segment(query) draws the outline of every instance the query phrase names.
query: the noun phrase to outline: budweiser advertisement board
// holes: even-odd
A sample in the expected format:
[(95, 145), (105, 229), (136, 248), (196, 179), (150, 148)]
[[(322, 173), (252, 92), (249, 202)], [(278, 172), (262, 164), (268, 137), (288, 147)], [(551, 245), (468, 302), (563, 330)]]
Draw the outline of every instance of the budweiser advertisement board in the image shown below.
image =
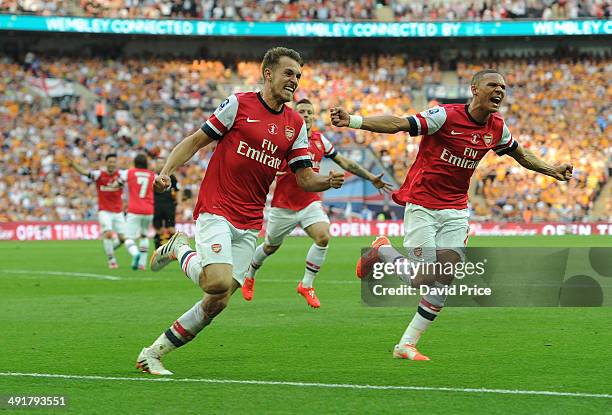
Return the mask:
[[(34, 241), (39, 240), (87, 240), (98, 239), (102, 236), (98, 222), (87, 221), (85, 222), (12, 222), (0, 223), (0, 240)], [(470, 224), (470, 234), (474, 236), (488, 235), (492, 236), (519, 235), (612, 235), (612, 223), (607, 222), (587, 223), (514, 223), (492, 222), (476, 222)], [(336, 221), (331, 223), (330, 230), (332, 236), (375, 236), (379, 235), (394, 236), (404, 236), (403, 221)], [(177, 223), (176, 228), (193, 238), (195, 227), (193, 222)], [(304, 235), (302, 229), (296, 229), (292, 234), (297, 236)]]

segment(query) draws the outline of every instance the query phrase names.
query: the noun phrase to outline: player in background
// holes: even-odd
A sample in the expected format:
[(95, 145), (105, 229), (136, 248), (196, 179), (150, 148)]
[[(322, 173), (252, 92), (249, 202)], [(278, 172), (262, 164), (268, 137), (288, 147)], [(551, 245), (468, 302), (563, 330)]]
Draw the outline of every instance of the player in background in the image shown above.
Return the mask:
[[(514, 139), (498, 111), (506, 93), (505, 78), (497, 70), (488, 69), (477, 72), (471, 80), (471, 90), (473, 97), (469, 104), (440, 105), (408, 117), (382, 116), (363, 117), (349, 114), (341, 108), (331, 108), (332, 124), (338, 127), (348, 127), (382, 133), (408, 132), (412, 136), (423, 136), (416, 159), (411, 167), (401, 188), (393, 194), (394, 201), (405, 206), (405, 236), (403, 244), (407, 251), (408, 258), (404, 258), (390, 246), (389, 240), (385, 237), (380, 237), (375, 240), (370, 250), (361, 257), (357, 265), (357, 276), (361, 278), (369, 273), (374, 263), (380, 260), (392, 261), (456, 263), (464, 259), (469, 230), (467, 202), (470, 179), (480, 160), (490, 151), (494, 151), (498, 156), (509, 155), (525, 168), (550, 176), (560, 181), (568, 181), (572, 176), (573, 165), (566, 163), (551, 165), (537, 157)], [(425, 295), (420, 301), (417, 312), (394, 349), (394, 357), (415, 360), (430, 360), (415, 349), (420, 337), (440, 312), (445, 302), (445, 295)], [(422, 285), (444, 286), (452, 283), (453, 275), (436, 274), (434, 269), (428, 274), (421, 269), (414, 275), (403, 276), (415, 287)]]
[[(288, 169), (277, 175), (276, 186), (268, 215), (265, 242), (257, 247), (253, 256), (242, 289), (243, 296), (248, 302), (253, 298), (254, 290), (255, 276), (265, 260), (279, 249), (284, 239), (299, 224), (313, 242), (307, 254), (303, 279), (298, 283), (297, 292), (305, 298), (308, 305), (314, 308), (321, 307), (313, 286), (314, 280), (325, 260), (330, 237), (329, 228), (330, 221), (323, 208), (319, 194), (304, 191), (297, 183), (295, 175)], [(377, 176), (369, 172), (357, 163), (339, 154), (329, 140), (321, 133), (312, 129), (314, 114), (314, 105), (307, 99), (302, 99), (295, 104), (295, 109), (305, 122), (308, 138), (308, 150), (313, 166), (313, 170), (318, 173), (320, 164), (324, 156), (330, 158), (343, 169), (371, 182), (378, 189), (385, 191), (391, 190), (391, 185), (382, 180), (383, 173)]]
[(296, 51), (277, 46), (267, 51), (262, 62), (263, 89), (259, 92), (236, 93), (225, 100), (198, 131), (187, 137), (174, 148), (156, 181), (156, 189), (167, 189), (170, 185), (170, 175), (181, 165), (190, 160), (197, 151), (216, 141), (218, 142), (201, 185), (197, 203), (194, 209), (196, 250), (191, 249), (185, 234), (178, 232), (164, 245), (156, 250), (151, 259), (151, 270), (156, 271), (177, 259), (182, 270), (204, 293), (204, 297), (180, 317), (148, 347), (143, 348), (137, 360), (137, 367), (146, 372), (158, 375), (173, 374), (162, 366), (161, 357), (190, 341), (220, 313), (225, 309), (231, 296), (242, 284), (256, 245), (256, 240), (263, 221), (263, 211), (269, 187), (284, 161), (295, 173), (298, 184), (307, 191), (317, 192), (340, 187), (344, 179), (343, 174), (331, 172), (328, 177), (314, 173), (308, 150), (308, 138), (304, 122), (297, 113), (284, 103), (291, 101), (301, 78), (301, 57)]
[(80, 174), (92, 180), (96, 185), (98, 200), (98, 218), (103, 236), (103, 248), (108, 261), (108, 267), (113, 270), (119, 267), (114, 252), (125, 240), (124, 233), (125, 224), (122, 209), (122, 188), (118, 182), (119, 178), (119, 172), (117, 169), (117, 155), (113, 153), (105, 155), (105, 170), (88, 170), (84, 168), (71, 159), (67, 158), (68, 164)]
[[(152, 171), (148, 169), (148, 161), (145, 154), (138, 154), (134, 159), (134, 167), (127, 170), (122, 170), (119, 172), (120, 182), (127, 185), (128, 191), (128, 205), (126, 221), (126, 234), (127, 238), (125, 242), (126, 247), (132, 258), (132, 270), (140, 269), (145, 270), (148, 257), (149, 241), (147, 234), (153, 218), (154, 208), (153, 184), (155, 180), (156, 174)], [(140, 241), (137, 247), (135, 241)]]
[[(153, 226), (156, 232), (154, 240), (156, 249), (167, 242), (170, 237), (174, 234), (175, 230), (176, 209), (177, 203), (180, 198), (179, 191), (178, 182), (175, 175), (170, 175), (171, 184), (168, 190), (160, 192), (154, 192), (154, 207)], [(156, 161), (156, 172), (160, 173), (165, 163), (165, 158), (158, 158)]]

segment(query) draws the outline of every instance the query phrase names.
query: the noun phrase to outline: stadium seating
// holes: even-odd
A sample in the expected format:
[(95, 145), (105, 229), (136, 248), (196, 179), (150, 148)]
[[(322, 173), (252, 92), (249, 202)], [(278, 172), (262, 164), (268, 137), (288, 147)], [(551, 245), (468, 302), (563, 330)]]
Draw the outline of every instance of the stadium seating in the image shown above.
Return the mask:
[(414, 21), (494, 20), (519, 18), (570, 19), (588, 17), (604, 18), (610, 16), (611, 2), (607, 0), (570, 0), (558, 1), (536, 0), (414, 0), (360, 0), (356, 1), (340, 0), (300, 0), (275, 0), (271, 1), (251, 0), (207, 0), (203, 1), (189, 0), (57, 0), (50, 1), (31, 0), (2, 0), (0, 4), (0, 12), (21, 13), (31, 13), (45, 15), (72, 15), (115, 18), (192, 18), (263, 21), (303, 20), (330, 21), (381, 20)]
[[(65, 154), (98, 167), (104, 154), (118, 151), (122, 168), (130, 167), (132, 158), (138, 151), (159, 148), (164, 155), (182, 138), (199, 127), (208, 113), (226, 96), (236, 90), (257, 89), (260, 75), (259, 63), (243, 62), (233, 69), (215, 61), (144, 60), (134, 59), (115, 60), (29, 57), (18, 64), (6, 58), (0, 62), (0, 121), (4, 127), (0, 136), (2, 175), (0, 179), (0, 203), (7, 207), (0, 220), (74, 220), (96, 218), (95, 188), (78, 177), (64, 162)], [(514, 59), (499, 62), (499, 69), (508, 75), (509, 90), (504, 114), (513, 134), (519, 141), (545, 159), (571, 161), (576, 165), (575, 180), (569, 184), (560, 184), (521, 169), (510, 159), (490, 155), (482, 161), (475, 175), (473, 206), (474, 218), (516, 221), (556, 220), (581, 220), (587, 217), (593, 201), (608, 175), (612, 126), (604, 107), (612, 95), (608, 80), (612, 67), (609, 61), (584, 58), (578, 60)], [(418, 150), (418, 139), (402, 134), (384, 136), (329, 128), (328, 107), (339, 105), (362, 114), (409, 114), (424, 108), (415, 108), (413, 93), (426, 84), (439, 83), (442, 75), (438, 65), (396, 56), (363, 57), (360, 62), (308, 62), (296, 98), (308, 97), (315, 102), (320, 112), (316, 126), (338, 145), (353, 143), (371, 145), (398, 180), (402, 181)], [(179, 172), (181, 186), (195, 197), (210, 154), (202, 151), (193, 163)], [(52, 101), (40, 91), (51, 87), (51, 80), (62, 78), (85, 90), (79, 99), (56, 98)], [(462, 84), (483, 65), (459, 62), (456, 74)], [(195, 200), (187, 199), (181, 202), (178, 220), (188, 219)]]

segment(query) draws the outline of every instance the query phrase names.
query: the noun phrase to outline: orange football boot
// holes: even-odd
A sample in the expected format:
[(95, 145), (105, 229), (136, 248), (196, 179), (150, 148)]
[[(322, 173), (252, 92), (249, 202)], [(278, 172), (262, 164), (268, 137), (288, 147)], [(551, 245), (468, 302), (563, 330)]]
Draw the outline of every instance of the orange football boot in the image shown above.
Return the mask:
[(319, 308), (320, 306), (320, 302), (315, 293), (315, 292), (314, 288), (306, 288), (302, 286), (302, 282), (300, 281), (297, 288), (297, 292), (305, 298), (309, 306), (313, 308)]
[(405, 344), (399, 344), (395, 345), (393, 353), (393, 358), (404, 359), (425, 361), (431, 360), (426, 356), (422, 354), (418, 351), (414, 345), (407, 343)]
[(241, 288), (242, 293), (243, 297), (246, 301), (251, 301), (253, 297), (254, 293), (254, 285), (255, 281), (254, 278), (249, 277), (245, 277), (243, 284)]
[(379, 248), (384, 245), (391, 245), (390, 240), (385, 236), (380, 236), (375, 239), (371, 245), (371, 249), (366, 252), (362, 255), (358, 261), (356, 268), (356, 276), (360, 279), (367, 275), (372, 269), (375, 263), (379, 261), (379, 257), (378, 252)]

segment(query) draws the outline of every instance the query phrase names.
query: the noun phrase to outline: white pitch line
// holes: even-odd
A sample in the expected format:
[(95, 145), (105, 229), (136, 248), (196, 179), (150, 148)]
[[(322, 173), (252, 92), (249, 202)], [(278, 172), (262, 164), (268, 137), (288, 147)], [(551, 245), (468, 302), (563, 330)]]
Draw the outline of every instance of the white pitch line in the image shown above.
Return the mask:
[(521, 390), (478, 388), (467, 388), (445, 387), (390, 385), (344, 384), (304, 382), (252, 380), (217, 379), (194, 378), (196, 379), (182, 378), (140, 377), (119, 377), (88, 375), (74, 375), (35, 373), (0, 372), (0, 376), (13, 377), (55, 378), (64, 379), (116, 381), (170, 382), (191, 383), (232, 384), (309, 387), (345, 389), (380, 390), (432, 391), (462, 393), (479, 393), (521, 395), (551, 396), (568, 397), (595, 398), (612, 399), (612, 394), (597, 394), (593, 393)]
[(13, 269), (0, 269), (0, 272), (11, 274), (29, 274), (27, 275), (36, 274), (40, 275), (63, 276), (82, 277), (89, 278), (107, 280), (121, 280), (122, 278), (117, 276), (100, 274), (89, 273), (73, 272), (54, 271), (36, 270), (25, 270), (21, 269), (17, 270)]

